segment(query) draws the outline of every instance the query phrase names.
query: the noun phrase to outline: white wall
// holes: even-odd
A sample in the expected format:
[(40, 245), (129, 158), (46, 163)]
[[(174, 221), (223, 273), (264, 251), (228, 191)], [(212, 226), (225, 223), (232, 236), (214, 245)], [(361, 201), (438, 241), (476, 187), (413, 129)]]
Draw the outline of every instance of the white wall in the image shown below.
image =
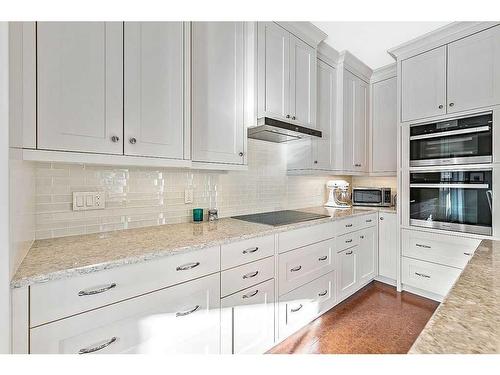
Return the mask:
[(0, 22), (0, 353), (10, 353), (10, 287), (9, 289), (10, 275), (9, 238), (9, 173), (8, 120), (8, 26), (7, 22)]

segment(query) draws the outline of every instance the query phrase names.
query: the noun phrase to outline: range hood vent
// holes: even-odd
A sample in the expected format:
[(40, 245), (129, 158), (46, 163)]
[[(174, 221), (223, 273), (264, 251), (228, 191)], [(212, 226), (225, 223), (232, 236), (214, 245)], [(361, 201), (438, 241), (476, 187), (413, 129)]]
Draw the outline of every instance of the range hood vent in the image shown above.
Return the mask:
[(248, 137), (254, 139), (277, 143), (283, 143), (309, 137), (315, 137), (322, 138), (322, 133), (321, 131), (282, 121), (267, 117), (259, 118), (256, 126), (248, 128)]

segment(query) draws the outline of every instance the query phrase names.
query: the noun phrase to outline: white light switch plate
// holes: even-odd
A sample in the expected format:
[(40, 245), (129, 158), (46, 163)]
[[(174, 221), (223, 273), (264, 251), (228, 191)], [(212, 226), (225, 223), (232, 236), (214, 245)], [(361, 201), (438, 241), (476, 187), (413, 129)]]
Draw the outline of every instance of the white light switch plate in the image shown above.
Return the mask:
[(105, 208), (105, 196), (104, 192), (73, 192), (73, 211), (88, 210), (96, 210)]

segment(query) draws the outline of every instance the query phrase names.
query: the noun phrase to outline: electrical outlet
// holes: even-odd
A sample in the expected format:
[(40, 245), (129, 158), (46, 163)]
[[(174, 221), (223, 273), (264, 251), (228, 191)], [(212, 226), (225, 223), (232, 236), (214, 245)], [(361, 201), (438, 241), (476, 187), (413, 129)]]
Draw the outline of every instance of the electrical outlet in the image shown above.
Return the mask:
[(193, 203), (193, 196), (194, 194), (192, 189), (185, 189), (185, 204)]
[(105, 196), (104, 192), (73, 192), (73, 211), (88, 210), (96, 210), (105, 208)]

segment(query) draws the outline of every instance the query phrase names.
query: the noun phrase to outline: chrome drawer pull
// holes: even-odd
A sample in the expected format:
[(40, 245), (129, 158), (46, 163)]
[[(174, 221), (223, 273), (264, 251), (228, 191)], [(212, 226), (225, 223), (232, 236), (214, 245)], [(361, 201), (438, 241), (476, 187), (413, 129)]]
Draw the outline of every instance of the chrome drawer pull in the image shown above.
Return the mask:
[(352, 222), (351, 224), (346, 224), (345, 227), (352, 227), (353, 226)]
[(325, 256), (318, 258), (319, 261), (323, 261), (327, 260), (328, 256), (325, 255)]
[(189, 310), (182, 312), (178, 312), (176, 313), (176, 317), (186, 316), (193, 313), (199, 309), (200, 307), (201, 306), (197, 305), (195, 307)]
[(353, 252), (352, 250), (347, 252), (346, 251), (346, 255), (350, 255), (354, 253)]
[(291, 269), (290, 270), (291, 272), (295, 272), (301, 270), (301, 266), (300, 265)]
[(112, 337), (112, 338), (105, 342), (97, 346), (93, 347), (80, 349), (78, 352), (78, 354), (87, 354), (99, 351), (107, 347), (117, 341), (117, 337)]
[(257, 251), (258, 251), (259, 247), (253, 247), (255, 248), (250, 248), (243, 251), (242, 253), (245, 254), (253, 253)]
[(86, 296), (98, 294), (105, 292), (116, 287), (116, 283), (112, 283), (107, 286), (98, 289), (88, 290), (83, 290), (78, 293), (78, 296)]
[(415, 272), (416, 275), (424, 278), (431, 278), (431, 276), (421, 273)]
[(368, 219), (367, 218), (366, 223), (368, 223), (372, 222), (372, 219)]
[(322, 292), (317, 295), (321, 297), (324, 296), (328, 293), (328, 290), (326, 290)]
[(463, 254), (467, 256), (472, 256), (472, 253), (464, 252)]
[(301, 303), (297, 308), (289, 310), (293, 313), (299, 311), (303, 306)]
[(417, 243), (416, 246), (418, 247), (430, 249), (431, 247), (431, 246), (420, 244)]
[(345, 240), (345, 243), (350, 243), (354, 240), (352, 239), (348, 239), (350, 240)]
[(258, 294), (259, 290), (258, 289), (254, 291), (246, 294), (241, 297), (245, 299), (253, 297)]
[(253, 278), (254, 277), (258, 275), (259, 271), (255, 271), (253, 272), (248, 273), (244, 275), (243, 274), (243, 279)]
[(200, 265), (200, 262), (192, 262), (194, 263), (190, 263), (179, 266), (175, 269), (178, 271), (182, 271), (192, 269)]

